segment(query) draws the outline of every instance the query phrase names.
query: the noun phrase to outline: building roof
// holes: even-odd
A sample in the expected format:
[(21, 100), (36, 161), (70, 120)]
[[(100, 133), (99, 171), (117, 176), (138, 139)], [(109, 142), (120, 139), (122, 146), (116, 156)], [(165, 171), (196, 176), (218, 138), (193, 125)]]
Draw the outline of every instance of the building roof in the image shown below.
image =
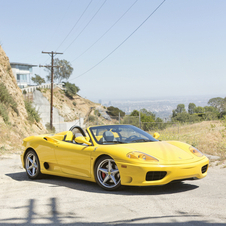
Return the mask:
[(33, 67), (37, 67), (39, 65), (34, 65), (25, 63), (11, 62), (10, 61), (10, 65), (20, 65)]

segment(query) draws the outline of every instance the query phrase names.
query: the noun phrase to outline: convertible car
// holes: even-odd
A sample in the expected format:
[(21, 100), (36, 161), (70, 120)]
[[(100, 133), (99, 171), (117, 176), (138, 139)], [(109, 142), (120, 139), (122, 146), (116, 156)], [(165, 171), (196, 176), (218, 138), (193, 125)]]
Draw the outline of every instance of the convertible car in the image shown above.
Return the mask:
[(157, 132), (152, 136), (148, 133), (132, 125), (105, 125), (101, 126), (94, 126), (90, 127), (85, 131), (78, 126), (74, 126), (68, 131), (55, 134), (47, 134), (25, 138), (23, 141), (24, 151), (21, 156), (22, 164), (25, 169), (27, 174), (30, 179), (37, 179), (43, 174), (47, 174), (86, 180), (95, 182), (101, 187), (106, 190), (117, 190), (121, 185), (134, 186), (142, 186), (163, 185), (173, 181), (180, 181), (190, 179), (200, 179), (206, 176), (209, 163), (209, 160), (197, 149), (188, 144), (177, 141), (162, 141), (158, 140), (159, 135)]

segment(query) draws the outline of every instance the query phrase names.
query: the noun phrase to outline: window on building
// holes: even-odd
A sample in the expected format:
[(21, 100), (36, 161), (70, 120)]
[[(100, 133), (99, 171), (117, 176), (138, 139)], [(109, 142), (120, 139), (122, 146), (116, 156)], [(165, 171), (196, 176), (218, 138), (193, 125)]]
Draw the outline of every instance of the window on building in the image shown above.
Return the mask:
[(27, 82), (27, 75), (25, 74), (17, 74), (17, 81), (20, 82)]

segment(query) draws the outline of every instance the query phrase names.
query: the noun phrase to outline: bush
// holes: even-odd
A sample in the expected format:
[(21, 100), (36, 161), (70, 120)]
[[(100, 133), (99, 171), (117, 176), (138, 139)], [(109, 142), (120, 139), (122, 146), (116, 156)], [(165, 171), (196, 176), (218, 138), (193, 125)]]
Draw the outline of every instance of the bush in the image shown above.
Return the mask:
[(27, 111), (28, 115), (28, 120), (32, 123), (34, 123), (36, 120), (36, 122), (40, 122), (41, 119), (39, 114), (37, 110), (33, 107), (31, 102), (30, 101), (26, 101), (25, 99), (24, 104), (25, 102), (25, 107)]
[(98, 111), (100, 110), (95, 110), (94, 113), (96, 116), (100, 117), (101, 115), (102, 114)]
[(94, 122), (95, 120), (95, 116), (91, 115), (88, 117), (89, 121)]
[(0, 104), (0, 115), (2, 116), (5, 123), (8, 123), (9, 120), (7, 110), (5, 106), (1, 103)]
[(74, 84), (67, 82), (66, 83), (65, 82), (63, 86), (65, 89), (65, 95), (71, 99), (73, 99), (73, 96), (77, 94), (77, 91), (78, 93), (80, 89)]
[(114, 117), (117, 116), (118, 118), (119, 114), (120, 112), (120, 117), (124, 117), (125, 116), (125, 112), (124, 112), (118, 108), (116, 107), (111, 106), (107, 108), (107, 114)]
[(19, 114), (17, 107), (17, 104), (13, 98), (9, 93), (8, 90), (3, 83), (0, 83), (0, 102), (6, 106), (7, 107), (11, 107), (17, 114), (18, 116)]
[(73, 102), (73, 105), (76, 106), (76, 102)]

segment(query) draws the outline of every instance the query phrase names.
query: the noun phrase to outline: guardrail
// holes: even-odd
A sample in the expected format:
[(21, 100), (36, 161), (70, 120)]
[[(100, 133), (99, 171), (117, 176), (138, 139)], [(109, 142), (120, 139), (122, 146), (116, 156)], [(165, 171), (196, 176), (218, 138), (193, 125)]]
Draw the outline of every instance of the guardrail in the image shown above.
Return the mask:
[[(51, 87), (51, 83), (47, 84), (46, 84), (35, 86), (31, 86), (20, 89), (23, 91), (21, 92), (26, 91), (28, 93), (33, 92), (37, 89), (42, 89), (40, 88), (45, 89), (47, 89), (45, 88), (50, 89)], [(53, 87), (53, 88), (58, 87), (61, 89), (65, 89), (63, 88), (63, 84), (55, 84), (54, 82)]]

